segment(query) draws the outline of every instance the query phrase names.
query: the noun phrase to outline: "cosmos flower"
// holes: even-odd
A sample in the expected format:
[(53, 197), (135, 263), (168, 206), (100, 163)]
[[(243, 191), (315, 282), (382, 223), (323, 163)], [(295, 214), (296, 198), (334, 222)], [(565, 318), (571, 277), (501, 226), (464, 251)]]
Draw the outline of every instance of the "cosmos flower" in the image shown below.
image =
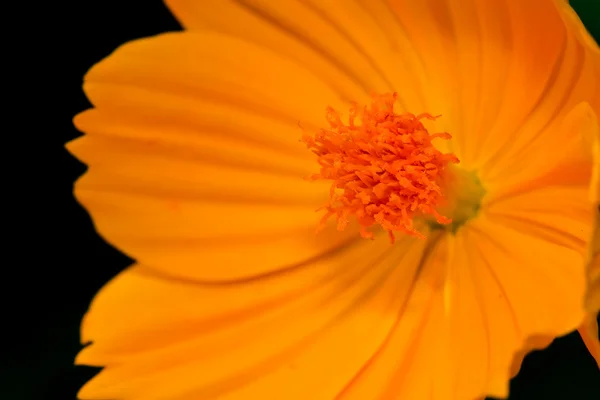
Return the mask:
[(105, 367), (78, 394), (82, 399), (167, 400), (230, 399), (474, 399), (489, 395), (503, 398), (524, 354), (582, 326), (594, 327), (583, 306), (586, 289), (585, 249), (592, 232), (593, 206), (588, 195), (592, 172), (591, 142), (600, 108), (600, 50), (565, 0), (357, 0), (353, 1), (167, 0), (185, 30), (127, 43), (91, 69), (85, 78), (84, 89), (94, 107), (75, 117), (75, 124), (85, 135), (67, 146), (89, 169), (75, 186), (75, 195), (91, 214), (99, 234), (136, 261), (99, 292), (82, 324), (82, 341), (90, 344), (77, 356), (78, 363)]

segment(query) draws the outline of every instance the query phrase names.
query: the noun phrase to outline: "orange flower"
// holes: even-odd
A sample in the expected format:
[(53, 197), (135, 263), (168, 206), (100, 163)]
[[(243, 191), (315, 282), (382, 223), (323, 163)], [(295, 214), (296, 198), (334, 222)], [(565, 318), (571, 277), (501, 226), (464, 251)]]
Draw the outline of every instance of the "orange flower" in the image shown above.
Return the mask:
[[(90, 169), (76, 184), (75, 195), (91, 214), (100, 235), (137, 261), (100, 291), (83, 322), (82, 341), (92, 343), (79, 354), (77, 363), (106, 367), (79, 392), (82, 399), (166, 400), (231, 399), (403, 399), (468, 400), (488, 395), (507, 397), (508, 381), (525, 353), (581, 326), (586, 318), (583, 302), (586, 287), (583, 257), (591, 232), (593, 207), (588, 195), (592, 168), (590, 139), (598, 128), (595, 114), (600, 110), (600, 51), (565, 0), (358, 0), (354, 1), (170, 0), (166, 3), (186, 28), (183, 32), (165, 34), (124, 45), (89, 71), (83, 86), (94, 108), (77, 116), (74, 123), (86, 135), (67, 145)], [(322, 231), (314, 234), (322, 217)]]

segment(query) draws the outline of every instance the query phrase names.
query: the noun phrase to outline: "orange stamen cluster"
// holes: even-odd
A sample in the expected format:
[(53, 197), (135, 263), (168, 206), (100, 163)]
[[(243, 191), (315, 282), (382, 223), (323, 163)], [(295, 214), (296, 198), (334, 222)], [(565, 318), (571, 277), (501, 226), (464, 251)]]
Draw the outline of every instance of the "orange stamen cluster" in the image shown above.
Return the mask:
[(440, 186), (444, 170), (448, 163), (457, 163), (458, 159), (452, 154), (443, 154), (431, 144), (433, 138), (451, 139), (448, 133), (429, 134), (421, 122), (424, 118), (432, 120), (436, 118), (428, 114), (415, 115), (408, 113), (396, 114), (394, 110), (397, 93), (375, 96), (370, 107), (353, 104), (349, 113), (348, 124), (343, 123), (340, 113), (328, 106), (326, 114), (330, 129), (320, 129), (314, 136), (304, 133), (302, 140), (317, 156), (321, 171), (308, 179), (332, 181), (329, 202), (319, 210), (327, 210), (318, 229), (323, 228), (330, 217), (336, 216), (339, 230), (344, 230), (351, 215), (359, 222), (361, 236), (372, 239), (373, 235), (367, 228), (379, 223), (389, 234), (391, 241), (395, 240), (394, 232), (400, 232), (418, 237), (424, 237), (413, 227), (413, 218), (421, 216), (432, 215), (439, 224), (447, 224), (452, 221), (435, 210), (444, 198)]

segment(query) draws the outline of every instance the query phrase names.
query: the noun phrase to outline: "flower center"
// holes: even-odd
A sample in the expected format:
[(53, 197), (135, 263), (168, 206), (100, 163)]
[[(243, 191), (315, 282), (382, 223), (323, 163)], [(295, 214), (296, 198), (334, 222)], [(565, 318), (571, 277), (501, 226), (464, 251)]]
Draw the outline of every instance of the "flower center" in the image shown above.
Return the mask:
[(437, 210), (446, 205), (451, 212), (453, 203), (444, 198), (444, 188), (449, 187), (453, 193), (458, 178), (449, 180), (451, 187), (445, 182), (447, 176), (454, 177), (456, 173), (445, 173), (449, 164), (460, 162), (455, 155), (442, 153), (432, 145), (433, 138), (450, 139), (450, 133), (429, 133), (422, 124), (423, 119), (433, 120), (437, 118), (427, 114), (396, 113), (393, 108), (397, 97), (397, 93), (373, 96), (372, 105), (361, 107), (352, 103), (347, 124), (342, 121), (341, 113), (329, 107), (326, 113), (329, 129), (321, 129), (312, 135), (305, 132), (302, 139), (309, 149), (318, 156), (320, 171), (308, 179), (332, 181), (329, 201), (320, 210), (326, 211), (319, 226), (321, 230), (329, 218), (333, 217), (337, 219), (338, 230), (344, 230), (352, 216), (359, 223), (361, 235), (366, 238), (374, 237), (369, 227), (380, 225), (389, 235), (393, 243), (397, 232), (424, 238), (422, 234), (415, 229), (414, 220), (424, 218), (437, 226), (452, 225), (452, 218)]
[(449, 217), (452, 221), (448, 224), (441, 224), (437, 221), (430, 218), (427, 221), (432, 229), (442, 229), (454, 233), (467, 221), (476, 216), (480, 208), (485, 191), (479, 179), (474, 171), (467, 171), (455, 165), (449, 165), (445, 170), (442, 182), (442, 190), (445, 195), (444, 201), (438, 206), (438, 212)]

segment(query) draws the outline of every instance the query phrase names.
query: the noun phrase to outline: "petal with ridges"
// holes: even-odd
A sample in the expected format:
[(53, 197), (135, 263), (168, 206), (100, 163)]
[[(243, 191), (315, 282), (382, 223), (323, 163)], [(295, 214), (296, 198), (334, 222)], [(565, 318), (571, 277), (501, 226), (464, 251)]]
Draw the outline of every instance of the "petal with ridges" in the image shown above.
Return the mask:
[(367, 398), (428, 398), (432, 383), (432, 363), (435, 359), (436, 332), (439, 327), (438, 321), (439, 315), (434, 303), (439, 296), (447, 248), (447, 237), (438, 237), (433, 239), (424, 259), (421, 264), (418, 278), (410, 288), (409, 296), (398, 313), (392, 329), (380, 348), (348, 384), (336, 399), (343, 400), (361, 400)]
[[(579, 39), (579, 30), (586, 30), (579, 20), (574, 21), (568, 17), (569, 12), (574, 14), (568, 5), (561, 2), (540, 0), (527, 2), (507, 1), (520, 17), (513, 29), (521, 30), (515, 32), (515, 52), (520, 58), (514, 59), (512, 69), (518, 74), (508, 77), (504, 107), (496, 121), (485, 132), (486, 141), (477, 150), (481, 160), (482, 168), (488, 180), (499, 180), (519, 161), (545, 152), (560, 153), (562, 149), (560, 142), (555, 141), (557, 127), (565, 115), (582, 102), (587, 102), (596, 113), (600, 108), (600, 53), (597, 46)], [(516, 97), (510, 93), (519, 93)]]
[(591, 182), (589, 190), (589, 196), (594, 206), (594, 227), (588, 248), (586, 264), (587, 265), (588, 287), (586, 298), (586, 305), (589, 312), (597, 314), (600, 310), (600, 129), (597, 128), (592, 139), (593, 155), (594, 164)]
[[(210, 30), (230, 34), (262, 45), (298, 62), (335, 87), (350, 100), (362, 100), (362, 96), (372, 91), (387, 92), (395, 89), (400, 92), (400, 100), (409, 111), (424, 112), (423, 86), (425, 79), (416, 54), (396, 21), (389, 19), (390, 11), (384, 1), (363, 1), (320, 2), (302, 2), (296, 1), (274, 2), (254, 0), (235, 1), (229, 0), (207, 7), (200, 2), (187, 0), (166, 0), (167, 5), (188, 30)], [(386, 23), (381, 23), (382, 18), (387, 19)]]
[[(161, 35), (127, 44), (89, 71), (84, 85), (87, 95), (96, 108), (77, 117), (74, 122), (86, 135), (69, 144), (68, 148), (90, 167), (88, 171), (76, 184), (75, 195), (89, 210), (99, 231), (107, 240), (132, 257), (170, 275), (199, 280), (230, 280), (268, 273), (300, 263), (339, 247), (355, 234), (350, 229), (342, 235), (332, 230), (315, 237), (314, 230), (320, 217), (313, 211), (327, 201), (328, 185), (321, 183), (308, 182), (304, 179), (317, 165), (299, 140), (303, 132), (298, 123), (308, 126), (323, 125), (325, 105), (339, 105), (340, 97), (315, 77), (294, 63), (255, 45), (216, 33), (194, 33), (185, 32)], [(286, 100), (280, 96), (282, 86), (290, 90)], [(222, 48), (237, 49), (231, 52), (221, 52)]]
[[(123, 45), (109, 56), (94, 66), (85, 76), (84, 89), (91, 103), (96, 107), (113, 102), (115, 96), (105, 99), (101, 105), (95, 97), (94, 83), (126, 85), (151, 90), (158, 94), (169, 93), (192, 99), (203, 98), (213, 100), (224, 99), (237, 104), (244, 104), (266, 113), (277, 113), (295, 122), (299, 120), (322, 126), (325, 105), (337, 107), (342, 104), (339, 94), (328, 87), (325, 83), (298, 64), (264, 48), (237, 38), (211, 32), (179, 32), (159, 35), (155, 37), (137, 40)], [(125, 92), (122, 87), (117, 94)]]
[(600, 338), (598, 334), (598, 323), (597, 317), (600, 310), (600, 130), (596, 130), (595, 135), (592, 142), (594, 159), (594, 169), (589, 190), (589, 195), (594, 205), (594, 227), (589, 244), (586, 259), (588, 285), (586, 293), (586, 307), (589, 314), (579, 330), (581, 337), (600, 368)]
[(523, 152), (531, 153), (551, 136), (556, 121), (581, 102), (589, 102), (596, 111), (600, 105), (600, 88), (597, 83), (600, 70), (600, 54), (594, 42), (581, 40), (580, 30), (585, 31), (580, 21), (574, 21), (567, 5), (545, 0), (517, 1), (430, 0), (417, 2), (406, 0), (389, 0), (392, 7), (423, 62), (436, 93), (427, 93), (438, 98), (446, 105), (444, 109), (433, 109), (452, 120), (450, 133), (454, 135), (454, 150), (466, 169), (479, 169), (483, 180), (506, 180), (504, 171), (523, 156)]
[(584, 187), (576, 186), (548, 186), (537, 190), (525, 191), (483, 207), (481, 213), (490, 216), (500, 218), (505, 225), (521, 230), (525, 230), (534, 235), (550, 242), (570, 248), (581, 253), (586, 244), (591, 233), (591, 227), (588, 221), (592, 215), (592, 208), (587, 196), (587, 192)]
[[(246, 398), (252, 394), (264, 398), (273, 397), (331, 399), (364, 364), (387, 334), (410, 290), (425, 242), (407, 237), (392, 248), (386, 240), (359, 242), (343, 251), (288, 273), (251, 281), (227, 284), (203, 284), (173, 281), (144, 271), (144, 267), (137, 267), (121, 274), (98, 295), (84, 321), (83, 338), (94, 342), (77, 357), (80, 363), (108, 366), (81, 390), (80, 396), (85, 399), (124, 397), (128, 399), (178, 398), (210, 398), (214, 396)], [(324, 353), (336, 355), (323, 357)]]
[[(539, 236), (535, 230), (527, 229), (527, 225), (514, 227), (509, 220), (499, 215), (482, 215), (469, 227), (475, 232), (474, 249), (490, 260), (489, 265), (493, 273), (504, 288), (506, 300), (510, 302), (515, 314), (516, 327), (524, 340), (531, 336), (544, 335), (559, 336), (575, 330), (584, 317), (581, 301), (584, 282), (584, 276), (581, 269), (577, 267), (577, 261), (582, 259), (582, 253), (558, 244)], [(531, 296), (532, 291), (538, 295)]]
[[(538, 144), (531, 149), (531, 153), (514, 160), (510, 166), (506, 166), (501, 177), (493, 178), (484, 174), (481, 178), (485, 183), (488, 193), (483, 201), (487, 205), (529, 192), (549, 186), (578, 186), (582, 188), (586, 187), (591, 179), (592, 169), (592, 138), (596, 136), (599, 128), (596, 114), (589, 103), (584, 102), (579, 104), (567, 113), (548, 133), (545, 138), (545, 142)], [(505, 176), (518, 177), (518, 179), (506, 179)]]

